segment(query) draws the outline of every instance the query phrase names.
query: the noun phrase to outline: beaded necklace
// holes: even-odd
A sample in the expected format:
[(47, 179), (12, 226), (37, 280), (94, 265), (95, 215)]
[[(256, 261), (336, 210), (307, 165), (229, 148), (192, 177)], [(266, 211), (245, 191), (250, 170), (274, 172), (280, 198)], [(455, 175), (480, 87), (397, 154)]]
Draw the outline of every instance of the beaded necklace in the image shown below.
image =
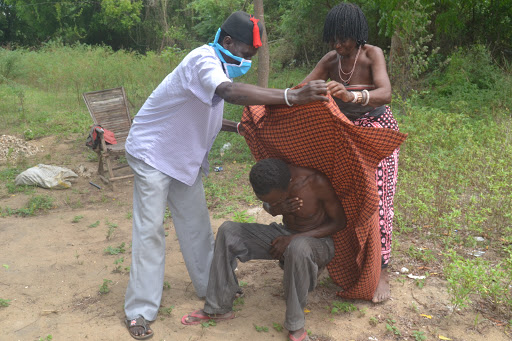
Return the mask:
[[(349, 84), (351, 78), (354, 72), (355, 68), (358, 59), (359, 53), (360, 55), (361, 46), (360, 46), (356, 55), (354, 63), (352, 68), (350, 72), (346, 73), (342, 70), (341, 61), (343, 57), (341, 56), (340, 55), (339, 62), (339, 76), (340, 78), (343, 82), (345, 86)], [(348, 79), (344, 79), (342, 76), (342, 74), (349, 76)]]

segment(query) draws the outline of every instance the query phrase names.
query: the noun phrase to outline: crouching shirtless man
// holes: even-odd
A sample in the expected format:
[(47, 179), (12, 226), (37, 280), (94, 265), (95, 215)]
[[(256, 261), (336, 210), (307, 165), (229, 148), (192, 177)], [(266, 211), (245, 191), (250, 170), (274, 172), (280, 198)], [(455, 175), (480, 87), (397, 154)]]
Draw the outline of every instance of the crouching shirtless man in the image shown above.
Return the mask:
[(307, 294), (315, 288), (319, 269), (325, 267), (334, 256), (334, 245), (330, 236), (346, 226), (345, 214), (336, 194), (327, 177), (316, 170), (288, 165), (280, 159), (263, 159), (255, 164), (250, 171), (250, 182), (257, 197), (262, 200), (264, 209), (273, 216), (283, 215), (283, 224), (273, 223), (269, 225), (250, 223), (225, 222), (220, 227), (217, 234), (204, 309), (183, 316), (182, 323), (188, 325), (198, 324), (211, 319), (219, 321), (234, 318), (232, 306), (236, 296), (240, 289), (234, 270), (237, 266), (237, 259), (243, 262), (255, 259), (279, 260), (284, 270), (284, 278), (283, 282), (286, 302), (285, 328), (290, 331), (288, 336), (289, 340), (308, 340), (305, 324), (304, 309), (307, 303)]

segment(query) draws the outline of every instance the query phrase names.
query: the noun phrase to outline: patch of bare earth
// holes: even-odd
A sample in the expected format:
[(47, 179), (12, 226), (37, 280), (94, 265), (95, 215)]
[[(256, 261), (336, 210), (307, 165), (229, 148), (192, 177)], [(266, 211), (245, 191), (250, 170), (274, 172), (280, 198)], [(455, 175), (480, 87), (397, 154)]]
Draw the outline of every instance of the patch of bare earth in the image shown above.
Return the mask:
[[(117, 184), (115, 191), (101, 183), (95, 172), (96, 163), (87, 161), (88, 151), (84, 145), (73, 140), (64, 141), (48, 140), (32, 142), (43, 144), (45, 149), (29, 159), (30, 164), (44, 163), (66, 167), (82, 174), (69, 190), (36, 189), (35, 194), (48, 194), (55, 198), (55, 208), (40, 215), (24, 218), (11, 215), (0, 219), (0, 293), (0, 299), (10, 300), (9, 307), (0, 307), (1, 332), (0, 340), (43, 340), (51, 335), (53, 340), (131, 340), (124, 324), (124, 295), (129, 277), (126, 269), (130, 264), (132, 181), (124, 180)], [(510, 340), (510, 332), (489, 314), (474, 307), (463, 311), (452, 312), (442, 273), (434, 264), (423, 264), (408, 260), (404, 255), (395, 255), (395, 261), (391, 266), (392, 299), (382, 304), (360, 301), (350, 301), (358, 310), (348, 313), (331, 313), (333, 302), (338, 300), (336, 293), (339, 289), (330, 283), (325, 272), (321, 275), (318, 288), (309, 295), (306, 328), (312, 332), (311, 339), (319, 341), (340, 340), (419, 340), (414, 333), (422, 331), (428, 340), (438, 340), (441, 335), (455, 341)], [(171, 221), (167, 221), (164, 226), (168, 232), (165, 281), (171, 286), (163, 293), (162, 308), (173, 308), (163, 310), (152, 325), (155, 335), (154, 340), (286, 340), (286, 330), (278, 331), (273, 327), (283, 323), (285, 307), (282, 286), (282, 271), (275, 261), (253, 261), (239, 265), (237, 275), (245, 283), (243, 304), (237, 305), (237, 318), (206, 328), (199, 326), (185, 326), (180, 323), (182, 315), (203, 307), (203, 301), (196, 297), (187, 273)], [(30, 196), (21, 192), (11, 196), (2, 187), (0, 207), (20, 208), (27, 202)], [(431, 275), (420, 289), (416, 281), (400, 273), (401, 267), (407, 267), (412, 274), (423, 274), (428, 270)], [(259, 222), (271, 222), (274, 218), (254, 208), (252, 212)], [(124, 242), (126, 251), (115, 256), (104, 252), (109, 247), (119, 247)], [(216, 219), (212, 211), (212, 225), (215, 231), (226, 218)], [(105, 279), (109, 293), (99, 293)], [(224, 169), (223, 177), (231, 172), (228, 164)], [(268, 331), (257, 332), (256, 327), (267, 327)], [(92, 186), (89, 182), (99, 184), (101, 189)], [(386, 324), (393, 325), (395, 329), (386, 328)], [(400, 240), (404, 244), (414, 241)]]

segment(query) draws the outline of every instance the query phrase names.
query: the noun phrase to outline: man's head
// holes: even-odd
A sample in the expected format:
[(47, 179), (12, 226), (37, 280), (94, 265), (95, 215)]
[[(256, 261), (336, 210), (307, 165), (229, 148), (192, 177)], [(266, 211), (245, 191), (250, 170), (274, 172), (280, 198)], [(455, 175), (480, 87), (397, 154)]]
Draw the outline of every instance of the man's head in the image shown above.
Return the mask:
[(263, 26), (259, 20), (245, 12), (241, 11), (238, 11), (231, 14), (222, 25), (221, 28), (225, 33), (238, 41), (242, 42), (255, 48), (259, 48), (261, 45), (261, 35), (263, 30)]
[(261, 36), (263, 29), (263, 25), (256, 19), (247, 13), (239, 11), (230, 15), (221, 26), (221, 31), (218, 43), (236, 56), (249, 60), (257, 53), (257, 49), (261, 46)]
[(364, 46), (368, 38), (368, 26), (366, 18), (363, 12), (357, 5), (349, 3), (342, 3), (332, 8), (327, 14), (324, 25), (323, 39), (325, 43), (333, 44), (337, 42), (342, 42), (347, 39), (352, 39), (356, 42), (357, 46)]
[(249, 179), (255, 193), (258, 198), (266, 202), (272, 201), (267, 198), (269, 194), (276, 193), (281, 197), (285, 196), (290, 182), (291, 176), (290, 170), (287, 164), (282, 160), (271, 158), (263, 159), (257, 162), (252, 168), (249, 175)]

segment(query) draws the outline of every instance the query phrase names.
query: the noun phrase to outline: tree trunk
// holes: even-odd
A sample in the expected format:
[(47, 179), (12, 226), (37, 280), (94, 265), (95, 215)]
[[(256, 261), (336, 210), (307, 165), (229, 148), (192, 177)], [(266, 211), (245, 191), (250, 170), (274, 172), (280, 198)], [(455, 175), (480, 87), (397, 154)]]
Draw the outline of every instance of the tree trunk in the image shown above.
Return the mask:
[(161, 51), (167, 46), (169, 41), (168, 34), (169, 26), (167, 20), (167, 12), (168, 0), (161, 0), (161, 19), (162, 31), (163, 33), (161, 42), (160, 47), (160, 51)]
[(263, 0), (254, 0), (254, 4), (255, 18), (260, 20), (262, 24), (263, 28), (262, 37), (262, 46), (258, 50), (258, 86), (264, 87), (268, 87), (269, 72), (270, 68), (269, 55), (269, 51), (268, 42), (265, 25), (264, 18), (264, 13)]

